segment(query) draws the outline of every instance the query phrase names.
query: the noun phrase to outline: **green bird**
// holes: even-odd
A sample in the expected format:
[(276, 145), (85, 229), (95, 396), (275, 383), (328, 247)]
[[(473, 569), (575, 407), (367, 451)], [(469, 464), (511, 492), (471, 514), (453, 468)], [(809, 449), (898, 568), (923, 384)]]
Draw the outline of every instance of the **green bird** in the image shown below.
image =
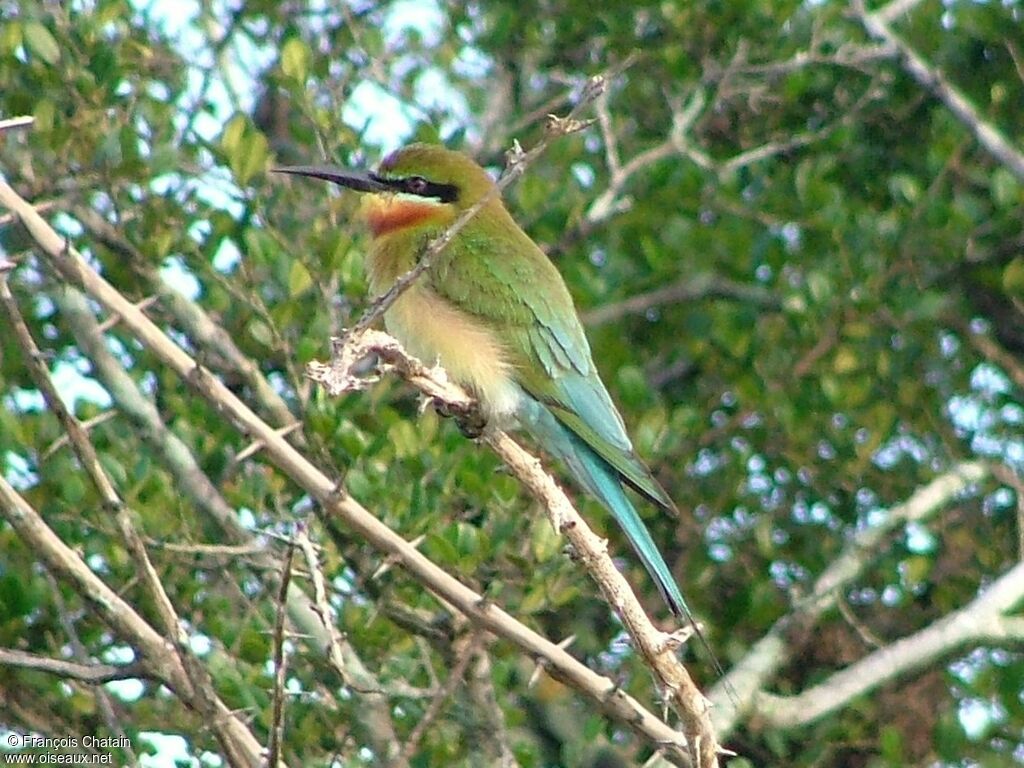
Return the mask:
[(479, 401), (489, 423), (526, 428), (545, 451), (563, 461), (577, 481), (608, 508), (628, 538), (674, 615), (693, 622), (692, 615), (669, 569), (625, 491), (625, 485), (672, 514), (678, 512), (672, 500), (635, 453), (621, 417), (600, 378), (570, 293), (555, 266), (509, 215), (491, 177), (468, 156), (438, 146), (414, 143), (389, 155), (374, 173), (324, 166), (278, 167), (281, 172), (322, 179), (367, 195), (362, 212), (374, 239), (367, 259), (371, 290), (378, 296), (415, 265), (426, 244), (441, 234), (460, 214), (490, 194), (489, 199), (413, 285), (385, 313), (385, 326), (414, 355), (429, 364), (439, 362), (453, 379), (472, 393)]

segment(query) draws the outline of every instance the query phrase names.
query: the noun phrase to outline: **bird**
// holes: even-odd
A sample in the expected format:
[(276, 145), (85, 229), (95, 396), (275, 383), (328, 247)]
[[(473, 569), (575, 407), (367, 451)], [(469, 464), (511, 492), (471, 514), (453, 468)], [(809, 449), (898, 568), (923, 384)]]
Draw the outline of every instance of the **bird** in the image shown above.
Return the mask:
[(323, 180), (365, 195), (361, 213), (372, 237), (367, 259), (370, 291), (379, 297), (415, 265), (429, 243), (441, 235), (460, 215), (483, 199), (484, 204), (431, 263), (424, 274), (405, 291), (384, 314), (384, 326), (413, 355), (430, 364), (436, 363), (477, 399), (488, 424), (524, 428), (545, 452), (565, 464), (576, 481), (610, 511), (652, 578), (672, 614), (701, 632), (666, 562), (626, 492), (627, 487), (666, 512), (677, 516), (678, 508), (634, 450), (622, 418), (599, 375), (570, 292), (555, 265), (512, 218), (487, 171), (467, 155), (435, 144), (415, 143), (390, 153), (373, 172), (327, 165), (283, 166), (274, 171)]

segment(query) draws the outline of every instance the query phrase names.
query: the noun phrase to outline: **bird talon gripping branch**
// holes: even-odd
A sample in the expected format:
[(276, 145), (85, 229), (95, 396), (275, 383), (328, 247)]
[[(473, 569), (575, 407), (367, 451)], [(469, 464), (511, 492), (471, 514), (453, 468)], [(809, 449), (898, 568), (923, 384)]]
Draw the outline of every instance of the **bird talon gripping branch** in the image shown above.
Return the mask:
[(441, 417), (454, 419), (460, 431), (466, 438), (474, 440), (479, 438), (483, 434), (487, 424), (487, 420), (480, 408), (475, 404), (468, 407), (434, 398), (433, 402), (435, 410)]

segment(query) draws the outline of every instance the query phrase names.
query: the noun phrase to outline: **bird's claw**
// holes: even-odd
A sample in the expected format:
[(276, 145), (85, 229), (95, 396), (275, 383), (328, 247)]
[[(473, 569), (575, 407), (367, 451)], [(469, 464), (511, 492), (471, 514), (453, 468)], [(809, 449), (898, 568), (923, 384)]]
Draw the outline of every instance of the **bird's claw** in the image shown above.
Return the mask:
[(454, 419), (460, 431), (466, 438), (475, 440), (482, 435), (488, 422), (477, 406), (466, 407), (435, 399), (434, 403), (435, 411), (442, 417)]

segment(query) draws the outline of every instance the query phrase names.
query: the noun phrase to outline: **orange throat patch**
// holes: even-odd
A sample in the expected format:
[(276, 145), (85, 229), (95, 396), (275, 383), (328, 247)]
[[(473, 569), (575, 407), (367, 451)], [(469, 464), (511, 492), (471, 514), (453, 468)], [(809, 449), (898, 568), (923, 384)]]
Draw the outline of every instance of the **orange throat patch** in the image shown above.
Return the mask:
[(406, 200), (389, 195), (375, 195), (368, 199), (365, 209), (365, 218), (374, 237), (378, 237), (434, 219), (440, 219), (444, 214), (444, 208), (436, 204)]

